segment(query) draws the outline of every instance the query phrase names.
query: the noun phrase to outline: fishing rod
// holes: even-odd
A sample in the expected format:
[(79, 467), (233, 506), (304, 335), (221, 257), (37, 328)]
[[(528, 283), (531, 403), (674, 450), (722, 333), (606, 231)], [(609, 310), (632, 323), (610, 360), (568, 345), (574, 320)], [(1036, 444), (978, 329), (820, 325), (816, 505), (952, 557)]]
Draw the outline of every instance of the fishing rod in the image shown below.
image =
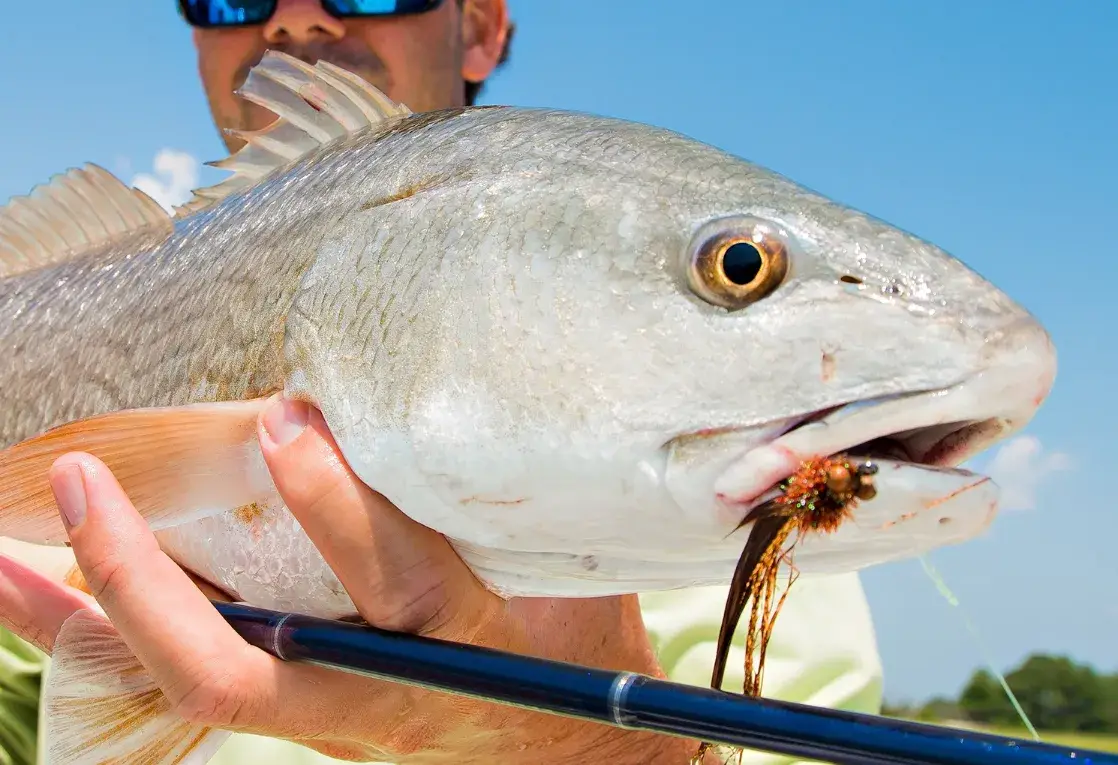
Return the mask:
[(630, 672), (604, 670), (342, 622), (230, 603), (212, 601), (216, 609), (246, 641), (284, 661), (298, 662), (598, 723), (845, 765), (1118, 765), (1118, 756), (970, 731), (747, 696), (666, 681)]

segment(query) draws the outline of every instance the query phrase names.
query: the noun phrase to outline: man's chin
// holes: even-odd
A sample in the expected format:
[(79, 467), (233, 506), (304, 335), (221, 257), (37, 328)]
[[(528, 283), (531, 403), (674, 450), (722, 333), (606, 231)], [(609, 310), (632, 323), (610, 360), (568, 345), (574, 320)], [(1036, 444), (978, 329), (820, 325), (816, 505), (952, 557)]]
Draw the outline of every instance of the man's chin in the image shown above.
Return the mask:
[(251, 69), (258, 64), (268, 50), (284, 53), (313, 66), (322, 60), (358, 75), (383, 92), (388, 93), (392, 84), (386, 68), (381, 60), (372, 51), (365, 48), (356, 49), (352, 46), (340, 44), (319, 44), (299, 47), (283, 46), (272, 46), (261, 50), (245, 62), (238, 71), (234, 80), (234, 90), (240, 89), (246, 81)]

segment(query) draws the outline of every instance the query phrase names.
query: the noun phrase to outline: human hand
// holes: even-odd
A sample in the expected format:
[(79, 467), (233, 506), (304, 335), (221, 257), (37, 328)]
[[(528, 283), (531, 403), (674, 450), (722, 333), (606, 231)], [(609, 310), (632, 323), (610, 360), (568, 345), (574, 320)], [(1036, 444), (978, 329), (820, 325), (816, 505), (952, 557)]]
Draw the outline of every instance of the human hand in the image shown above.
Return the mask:
[[(205, 593), (159, 548), (156, 540), (105, 465), (87, 454), (68, 454), (54, 464), (49, 479), (64, 516), (84, 507), (83, 517), (67, 527), (73, 551), (93, 596), (178, 713), (197, 724), (294, 740), (334, 757), (356, 761), (477, 762), (686, 762), (698, 743), (612, 728), (277, 660), (244, 642), (212, 608)], [(263, 453), (282, 498), (339, 577), (364, 619), (374, 626), (596, 666), (661, 676), (644, 629), (636, 596), (586, 600), (544, 599), (502, 601), (475, 578), (442, 536), (408, 518), (382, 496), (364, 486), (348, 468), (318, 411), (279, 400), (262, 417), (259, 432)], [(0, 622), (49, 651), (65, 619), (93, 603), (84, 593), (35, 575), (13, 561), (0, 559)]]

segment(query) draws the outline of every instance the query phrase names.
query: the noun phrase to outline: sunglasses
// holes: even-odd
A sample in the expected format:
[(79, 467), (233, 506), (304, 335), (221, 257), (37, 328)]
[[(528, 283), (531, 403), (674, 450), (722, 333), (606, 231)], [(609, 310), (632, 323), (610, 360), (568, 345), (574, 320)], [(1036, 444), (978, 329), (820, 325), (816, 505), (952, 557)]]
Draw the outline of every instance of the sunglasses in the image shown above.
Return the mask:
[[(235, 27), (262, 24), (270, 19), (276, 10), (279, 0), (179, 0), (178, 5), (181, 14), (191, 26), (206, 28)], [(444, 0), (320, 0), (326, 13), (341, 18), (387, 17), (423, 13), (437, 8)]]

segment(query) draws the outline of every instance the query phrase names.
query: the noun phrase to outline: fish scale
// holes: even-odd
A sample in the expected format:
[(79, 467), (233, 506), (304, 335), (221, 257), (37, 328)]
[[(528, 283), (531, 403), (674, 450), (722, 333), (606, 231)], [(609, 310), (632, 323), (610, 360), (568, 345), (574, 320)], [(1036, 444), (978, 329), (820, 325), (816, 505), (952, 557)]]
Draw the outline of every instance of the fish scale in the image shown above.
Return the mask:
[[(168, 216), (148, 198), (92, 165), (58, 176), (0, 212), (0, 379), (0, 534), (41, 545), (66, 541), (44, 475), (55, 458), (72, 449), (93, 452), (111, 468), (169, 556), (184, 568), (252, 605), (331, 617), (354, 615), (353, 602), (277, 494), (256, 442), (256, 420), (270, 395), (279, 391), (319, 407), (355, 475), (414, 519), (444, 534), (483, 583), (502, 596), (584, 597), (729, 583), (751, 529), (740, 522), (806, 459), (840, 453), (875, 461), (877, 492), (836, 529), (797, 540), (795, 565), (805, 576), (851, 571), (969, 540), (987, 529), (996, 511), (996, 486), (956, 465), (1027, 424), (1054, 383), (1055, 352), (1045, 330), (1009, 297), (940, 248), (711, 146), (652, 126), (556, 110), (485, 106), (414, 115), (344, 69), (269, 52), (246, 80), (243, 95), (278, 115), (271, 129), (242, 135), (246, 146), (216, 165), (232, 174)], [(143, 751), (155, 762), (171, 762), (185, 740), (202, 762), (224, 733), (194, 726), (141, 700), (154, 686), (102, 615), (85, 613), (66, 622), (45, 692), (47, 764), (104, 763)], [(736, 282), (722, 260), (738, 246), (748, 277)], [(107, 676), (126, 664), (137, 681), (123, 689)], [(112, 728), (94, 712), (99, 702), (120, 710)]]

